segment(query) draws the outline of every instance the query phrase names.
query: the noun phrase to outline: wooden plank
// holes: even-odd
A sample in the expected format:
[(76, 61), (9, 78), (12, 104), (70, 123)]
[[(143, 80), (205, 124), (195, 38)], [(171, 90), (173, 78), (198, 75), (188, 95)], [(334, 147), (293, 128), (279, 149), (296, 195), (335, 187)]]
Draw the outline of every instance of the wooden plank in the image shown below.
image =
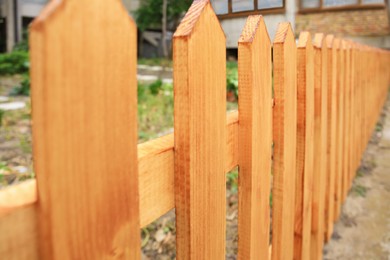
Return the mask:
[(312, 213), (311, 207), (314, 163), (314, 55), (313, 46), (311, 40), (311, 36), (309, 32), (301, 32), (297, 47), (297, 131), (297, 158), (295, 208), (295, 221), (294, 244), (294, 259), (310, 259), (311, 225), (312, 221), (311, 217)]
[(217, 18), (208, 0), (195, 0), (176, 31), (173, 40), (174, 81), (175, 131), (175, 194), (176, 216), (176, 245), (177, 259), (225, 259), (226, 213), (226, 179), (225, 175), (226, 109), (226, 52), (225, 37)]
[(350, 76), (351, 71), (350, 66), (350, 45), (347, 40), (343, 40), (342, 44), (344, 47), (344, 51), (345, 55), (344, 58), (345, 68), (344, 75), (345, 79), (344, 80), (345, 84), (344, 95), (344, 120), (345, 126), (344, 124), (343, 141), (344, 141), (343, 148), (343, 177), (342, 183), (343, 181), (342, 192), (342, 199), (344, 202), (348, 194), (349, 186), (350, 164), (350, 143), (351, 129), (350, 125), (351, 119), (351, 112), (350, 97), (351, 93)]
[(95, 0), (91, 1), (51, 1), (46, 9), (33, 23), (30, 31), (32, 102), (34, 164), (38, 185), (40, 232), (42, 259), (95, 259), (112, 257), (134, 259), (140, 258), (140, 250), (137, 157), (137, 123), (136, 40), (136, 27), (120, 1)]
[(23, 259), (30, 260), (39, 259), (38, 246), (37, 212), (36, 207), (37, 196), (36, 191), (36, 184), (35, 180), (29, 180), (17, 185), (8, 187), (0, 192), (0, 254), (1, 258), (19, 260)]
[[(173, 133), (138, 145), (138, 163), (140, 202), (140, 221), (141, 227), (146, 226), (175, 207), (174, 200), (174, 148)], [(37, 244), (38, 240), (37, 215), (37, 199), (36, 180), (30, 180), (0, 191), (0, 230), (5, 230), (9, 228), (10, 232), (0, 232), (0, 255), (5, 259), (29, 259), (27, 260), (39, 259)], [(226, 174), (238, 165), (238, 111), (232, 111), (227, 116), (227, 122), (226, 129), (227, 133), (226, 144), (226, 149), (227, 153), (225, 169)], [(16, 225), (21, 228), (11, 228)], [(28, 234), (25, 230), (29, 230)]]
[(344, 113), (343, 112), (344, 104), (343, 100), (344, 100), (344, 63), (344, 54), (342, 48), (340, 39), (336, 38), (334, 41), (334, 48), (336, 48), (337, 64), (337, 88), (336, 92), (337, 96), (337, 123), (336, 146), (337, 144), (336, 153), (336, 167), (335, 188), (334, 221), (338, 220), (340, 214), (341, 206), (341, 196), (343, 160), (343, 140)]
[(270, 208), (269, 197), (270, 197), (271, 175), (272, 140), (272, 72), (271, 45), (267, 30), (262, 15), (248, 16), (248, 18), (238, 43), (239, 104), (239, 185), (238, 230), (238, 259), (269, 259)]
[(320, 33), (321, 34), (315, 34), (314, 41), (314, 73), (315, 77), (314, 84), (315, 91), (314, 112), (314, 163), (315, 167), (313, 181), (312, 215), (311, 246), (311, 255), (310, 259), (322, 259), (324, 238), (324, 216), (325, 196), (326, 184), (327, 164), (327, 92), (328, 88), (327, 81), (327, 49), (324, 34)]
[(326, 193), (325, 200), (325, 236), (324, 238), (327, 243), (333, 233), (334, 209), (335, 175), (336, 169), (336, 140), (337, 100), (336, 90), (337, 84), (337, 69), (336, 50), (333, 45), (334, 35), (326, 35), (326, 45), (328, 49), (327, 54), (327, 72), (328, 74), (327, 91), (327, 159), (328, 157), (327, 166)]
[[(141, 228), (152, 222), (175, 207), (174, 198), (174, 141), (173, 134), (172, 134), (138, 145), (139, 184), (140, 198), (140, 218)], [(227, 121), (226, 130), (227, 134), (226, 139), (226, 152), (225, 173), (229, 172), (238, 165), (238, 112), (230, 112), (227, 117)]]
[(289, 23), (280, 23), (274, 41), (273, 51), (274, 67), (274, 98), (275, 104), (273, 114), (273, 126), (274, 154), (273, 171), (274, 175), (273, 184), (273, 200), (272, 241), (272, 259), (276, 260), (281, 259), (293, 259), (294, 230), (295, 198), (296, 147), (297, 117), (296, 119), (297, 105), (296, 66), (296, 46), (293, 32)]
[(350, 54), (350, 76), (349, 74), (350, 82), (350, 132), (349, 155), (349, 165), (348, 188), (349, 191), (352, 186), (352, 182), (356, 172), (358, 166), (356, 162), (356, 142), (355, 138), (356, 128), (355, 122), (356, 118), (355, 95), (355, 83), (356, 85), (355, 76), (355, 56), (356, 52), (355, 51), (355, 44), (351, 41), (349, 42)]

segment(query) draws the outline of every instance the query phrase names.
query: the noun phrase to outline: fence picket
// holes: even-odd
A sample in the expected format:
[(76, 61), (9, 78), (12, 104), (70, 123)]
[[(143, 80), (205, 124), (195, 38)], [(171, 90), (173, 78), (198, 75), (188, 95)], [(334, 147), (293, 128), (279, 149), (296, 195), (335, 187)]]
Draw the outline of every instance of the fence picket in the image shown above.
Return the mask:
[(314, 52), (311, 40), (311, 36), (309, 32), (301, 32), (299, 38), (297, 49), (297, 106), (297, 159), (295, 206), (295, 214), (294, 259), (310, 259), (311, 219), (312, 185), (313, 185), (314, 155), (314, 63)]
[(242, 33), (238, 45), (239, 98), (239, 189), (238, 228), (238, 259), (269, 259), (270, 208), (271, 163), (272, 149), (272, 74), (271, 45), (267, 30), (262, 15), (249, 16)]
[(337, 88), (336, 92), (337, 96), (337, 124), (336, 144), (337, 148), (336, 165), (335, 192), (334, 221), (336, 221), (339, 217), (341, 208), (342, 198), (341, 200), (342, 190), (342, 181), (343, 159), (343, 139), (344, 115), (343, 111), (344, 82), (344, 55), (343, 50), (340, 39), (336, 38), (334, 41), (334, 48), (336, 48), (337, 66)]
[(175, 144), (175, 194), (176, 216), (176, 243), (177, 259), (225, 259), (226, 180), (225, 171), (226, 123), (226, 70), (225, 37), (215, 14), (208, 0), (198, 0), (193, 3), (174, 35), (173, 57), (174, 69)]
[(336, 50), (333, 45), (334, 35), (326, 35), (326, 44), (328, 49), (327, 54), (327, 73), (328, 77), (327, 86), (328, 91), (327, 94), (327, 126), (328, 124), (327, 133), (327, 159), (328, 157), (327, 166), (327, 174), (325, 198), (325, 241), (329, 240), (333, 232), (334, 199), (335, 185), (336, 159), (336, 130), (337, 110), (336, 104), (337, 100), (336, 89), (336, 67), (337, 63), (336, 56)]
[(343, 40), (342, 43), (344, 50), (344, 62), (345, 66), (344, 75), (345, 79), (344, 80), (344, 121), (343, 144), (343, 171), (342, 176), (343, 174), (342, 187), (342, 202), (346, 199), (348, 193), (349, 187), (350, 161), (350, 134), (351, 136), (350, 121), (351, 110), (350, 103), (351, 87), (350, 82), (350, 74), (351, 70), (350, 65), (350, 58), (351, 54), (350, 49), (350, 45), (347, 40)]
[(314, 105), (314, 155), (314, 162), (315, 168), (313, 180), (312, 216), (311, 244), (311, 259), (321, 259), (324, 239), (324, 214), (325, 198), (327, 166), (327, 87), (327, 48), (324, 35), (322, 34), (315, 34), (314, 41), (314, 72), (315, 76), (314, 85), (314, 94), (315, 98)]
[[(32, 99), (33, 107), (32, 114), (33, 122), (34, 165), (38, 183), (41, 250), (43, 259), (98, 259), (112, 257), (140, 259), (139, 211), (138, 198), (137, 140), (136, 27), (119, 1), (98, 0), (94, 1), (68, 1), (51, 1), (44, 11), (32, 24), (30, 34)], [(88, 11), (88, 19), (73, 19), (84, 17)]]
[(272, 256), (273, 260), (293, 258), (294, 231), (295, 195), (296, 147), (297, 117), (296, 119), (297, 103), (296, 66), (296, 46), (293, 32), (290, 23), (280, 23), (274, 40), (273, 52), (274, 64), (274, 98), (275, 104), (273, 112), (273, 127), (274, 153), (273, 172), (274, 174), (273, 187)]

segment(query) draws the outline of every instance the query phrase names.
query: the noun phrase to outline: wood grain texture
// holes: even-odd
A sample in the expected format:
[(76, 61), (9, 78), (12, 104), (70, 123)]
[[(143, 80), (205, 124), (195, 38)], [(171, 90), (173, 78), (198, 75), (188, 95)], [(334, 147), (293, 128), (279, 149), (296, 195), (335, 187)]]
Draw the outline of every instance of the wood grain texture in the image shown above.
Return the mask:
[(174, 35), (173, 44), (174, 77), (175, 139), (175, 194), (176, 216), (176, 245), (177, 259), (225, 259), (226, 213), (226, 178), (225, 174), (226, 110), (226, 68), (225, 37), (217, 18), (208, 0), (195, 0)]
[[(139, 184), (140, 200), (140, 219), (141, 227), (143, 227), (160, 217), (175, 207), (174, 198), (174, 134), (170, 134), (138, 145)], [(227, 173), (238, 165), (238, 112), (231, 112), (227, 115), (226, 136), (226, 150), (225, 172)]]
[(337, 113), (336, 146), (336, 160), (335, 193), (334, 216), (334, 221), (337, 221), (339, 217), (341, 208), (342, 182), (343, 158), (343, 142), (344, 112), (344, 77), (344, 54), (340, 39), (336, 38), (334, 41), (334, 48), (336, 48), (337, 68), (337, 88), (336, 92), (337, 98)]
[[(140, 209), (140, 226), (144, 227), (160, 217), (175, 207), (174, 198), (174, 146), (173, 133), (138, 145), (138, 161)], [(38, 246), (37, 207), (37, 198), (36, 179), (19, 184), (0, 191), (0, 230), (9, 230), (9, 232), (0, 232), (0, 255), (5, 259), (29, 259), (27, 260), (39, 259)], [(238, 111), (231, 111), (227, 116), (226, 159), (225, 170), (226, 174), (238, 165)], [(18, 224), (18, 228), (13, 227)]]
[(335, 183), (336, 161), (336, 137), (337, 103), (337, 96), (336, 91), (337, 83), (336, 79), (337, 69), (336, 50), (334, 47), (334, 35), (326, 35), (326, 45), (328, 49), (327, 54), (327, 71), (328, 75), (327, 88), (327, 149), (327, 165), (325, 201), (325, 241), (329, 240), (333, 232), (334, 214), (334, 201)]
[(248, 17), (238, 44), (239, 103), (239, 181), (238, 234), (238, 259), (269, 259), (270, 208), (269, 202), (271, 183), (272, 131), (272, 74), (271, 45), (267, 30), (262, 15)]
[(289, 23), (280, 23), (274, 40), (273, 53), (274, 65), (273, 69), (274, 81), (274, 94), (273, 127), (274, 151), (273, 174), (274, 172), (273, 187), (273, 213), (272, 228), (273, 232), (272, 237), (272, 259), (293, 259), (294, 231), (295, 198), (296, 146), (297, 118), (297, 97), (296, 74), (296, 46), (293, 32)]
[(349, 77), (350, 81), (350, 122), (349, 126), (350, 130), (349, 131), (350, 134), (348, 150), (349, 148), (349, 161), (348, 184), (348, 191), (352, 186), (352, 182), (356, 172), (357, 168), (355, 157), (356, 157), (355, 150), (356, 152), (355, 145), (355, 120), (356, 112), (354, 100), (355, 98), (355, 69), (354, 65), (355, 53), (354, 43), (351, 41), (349, 41), (350, 59), (349, 57), (350, 69)]
[(325, 198), (327, 166), (327, 93), (328, 89), (327, 80), (327, 49), (324, 34), (315, 34), (314, 39), (314, 73), (315, 77), (314, 84), (314, 92), (315, 97), (314, 106), (314, 165), (313, 187), (312, 210), (311, 250), (311, 255), (310, 259), (322, 259), (324, 239), (324, 214)]
[(350, 125), (351, 119), (351, 107), (350, 103), (351, 93), (351, 85), (350, 74), (351, 70), (350, 65), (350, 57), (351, 55), (349, 42), (346, 40), (342, 40), (342, 44), (344, 51), (344, 62), (345, 66), (344, 75), (345, 79), (344, 80), (345, 85), (344, 90), (344, 121), (343, 142), (344, 140), (343, 147), (343, 166), (342, 179), (343, 177), (342, 184), (342, 201), (344, 202), (347, 197), (349, 188), (350, 163), (350, 145), (351, 129)]
[(136, 26), (120, 2), (115, 0), (78, 1), (68, 0), (66, 1), (52, 1), (33, 23), (30, 32), (33, 136), (34, 165), (38, 185), (40, 234), (42, 259), (85, 259), (118, 258), (138, 259), (140, 255), (139, 216), (137, 160), (137, 116), (136, 47)]
[(311, 40), (311, 36), (309, 32), (301, 32), (299, 38), (297, 49), (297, 141), (297, 158), (295, 206), (294, 250), (294, 259), (310, 259), (311, 221), (312, 210), (311, 210), (314, 161), (314, 52)]
[(36, 203), (37, 199), (36, 188), (36, 180), (29, 180), (17, 185), (8, 187), (0, 191), (0, 255), (2, 259), (23, 260), (23, 259), (30, 260), (39, 259), (38, 240), (37, 217)]

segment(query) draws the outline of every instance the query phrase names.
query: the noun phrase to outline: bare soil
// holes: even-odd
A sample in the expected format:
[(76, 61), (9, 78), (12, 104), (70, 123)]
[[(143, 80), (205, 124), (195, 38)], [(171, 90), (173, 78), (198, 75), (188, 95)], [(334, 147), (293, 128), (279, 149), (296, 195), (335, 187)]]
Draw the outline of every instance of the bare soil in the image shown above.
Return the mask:
[[(24, 180), (29, 179), (34, 177), (32, 162), (31, 147), (31, 109), (29, 97), (19, 96), (9, 98), (8, 102), (17, 101), (21, 101), (26, 103), (26, 107), (21, 109), (10, 111), (0, 111), (0, 189), (6, 186), (17, 183)], [(8, 77), (0, 77), (0, 96), (7, 96), (13, 87), (19, 84), (22, 76), (10, 76)]]

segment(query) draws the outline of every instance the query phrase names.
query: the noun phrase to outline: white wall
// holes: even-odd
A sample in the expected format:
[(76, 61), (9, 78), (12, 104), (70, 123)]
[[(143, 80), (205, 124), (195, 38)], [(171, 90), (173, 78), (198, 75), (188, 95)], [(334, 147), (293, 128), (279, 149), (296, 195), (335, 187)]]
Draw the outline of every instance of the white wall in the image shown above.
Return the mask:
[[(274, 14), (264, 15), (264, 19), (268, 30), (271, 41), (273, 41), (277, 28), (277, 27), (280, 22), (289, 21), (294, 29), (295, 25), (295, 14), (297, 9), (296, 4), (294, 0), (286, 0), (286, 12), (283, 14)], [(226, 40), (227, 48), (237, 48), (238, 44), (238, 40), (241, 34), (241, 32), (245, 24), (247, 17), (242, 17), (238, 18), (225, 19), (220, 21), (223, 28), (226, 36)]]

